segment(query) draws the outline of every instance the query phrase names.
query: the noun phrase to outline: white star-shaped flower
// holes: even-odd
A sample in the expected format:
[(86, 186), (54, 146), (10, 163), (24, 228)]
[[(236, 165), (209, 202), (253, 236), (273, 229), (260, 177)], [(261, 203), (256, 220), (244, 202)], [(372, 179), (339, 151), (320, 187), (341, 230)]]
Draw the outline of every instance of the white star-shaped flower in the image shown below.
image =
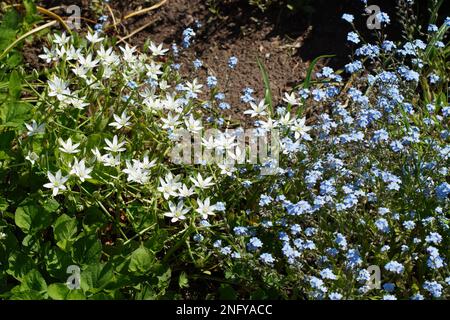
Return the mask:
[(85, 159), (82, 159), (80, 162), (76, 157), (73, 164), (71, 168), (70, 174), (75, 175), (83, 182), (87, 179), (93, 178), (89, 175), (93, 170), (93, 168), (87, 168), (85, 164)]
[(200, 120), (198, 120), (194, 119), (193, 115), (191, 114), (189, 118), (185, 120), (186, 129), (193, 133), (196, 133), (202, 130), (202, 128), (203, 128)]
[(29, 161), (30, 161), (30, 162), (33, 166), (38, 159), (39, 161), (39, 156), (34, 152), (29, 151), (26, 157), (24, 158)]
[(248, 114), (252, 117), (261, 116), (268, 114), (267, 113), (265, 110), (267, 109), (267, 105), (266, 105), (264, 100), (261, 100), (257, 106), (254, 102), (250, 102), (251, 109), (244, 111), (244, 114)]
[(43, 123), (39, 125), (37, 123), (35, 120), (32, 120), (30, 124), (25, 124), (25, 126), (27, 129), (28, 130), (27, 135), (30, 136), (31, 136), (43, 133), (45, 132), (45, 124)]
[(53, 193), (53, 196), (59, 195), (60, 191), (64, 191), (67, 189), (65, 185), (63, 185), (67, 182), (68, 178), (69, 177), (63, 177), (61, 171), (62, 170), (58, 170), (54, 176), (51, 172), (46, 173), (50, 182), (44, 185), (45, 188), (52, 189)]
[(185, 220), (186, 218), (185, 214), (189, 212), (190, 208), (184, 208), (184, 203), (181, 199), (176, 206), (173, 202), (169, 201), (169, 212), (164, 213), (164, 216), (171, 218), (171, 222), (176, 222), (180, 220)]
[(116, 134), (111, 141), (105, 138), (105, 142), (107, 145), (108, 146), (103, 148), (106, 150), (112, 152), (122, 152), (126, 150), (127, 149), (122, 147), (127, 143), (125, 142), (118, 142), (118, 138)]
[(200, 173), (198, 173), (196, 178), (190, 177), (190, 179), (194, 184), (197, 187), (201, 189), (206, 189), (214, 185), (214, 183), (210, 181), (212, 181), (213, 177), (208, 177), (204, 179), (203, 178)]
[(163, 46), (162, 42), (159, 46), (156, 46), (152, 41), (149, 46), (150, 51), (152, 51), (152, 55), (155, 56), (162, 56), (169, 50), (167, 49), (163, 49)]
[(61, 101), (65, 99), (69, 96), (71, 95), (70, 89), (68, 89), (68, 83), (64, 81), (56, 76), (52, 76), (54, 77), (50, 80), (48, 80), (48, 95), (52, 97), (53, 96), (54, 96), (59, 100)]
[(125, 112), (124, 110), (120, 117), (119, 116), (115, 114), (113, 115), (115, 122), (110, 123), (109, 126), (113, 126), (114, 127), (118, 130), (124, 127), (130, 126), (132, 124), (128, 121), (131, 119), (131, 116), (127, 116), (126, 110)]
[(80, 145), (80, 143), (75, 143), (74, 145), (70, 137), (67, 141), (65, 141), (60, 138), (59, 137), (58, 141), (61, 147), (58, 149), (61, 151), (68, 154), (75, 154), (81, 151), (78, 149), (77, 149)]
[(181, 188), (178, 189), (178, 196), (182, 198), (187, 198), (194, 194), (195, 192), (193, 188), (189, 188), (185, 185), (187, 184), (183, 184)]
[(197, 199), (197, 203), (198, 207), (196, 210), (201, 216), (203, 219), (207, 219), (209, 215), (215, 215), (215, 213), (214, 213), (216, 209), (215, 205), (211, 205), (210, 202), (210, 198), (208, 197), (203, 201), (199, 199)]
[(290, 93), (292, 94), (285, 93), (284, 96), (283, 101), (284, 101), (288, 104), (293, 106), (298, 105), (299, 105), (299, 101), (295, 95), (295, 93)]
[(86, 39), (90, 42), (94, 44), (100, 42), (104, 40), (104, 38), (102, 37), (100, 37), (98, 32), (93, 32), (95, 33), (88, 32), (87, 36), (86, 34)]
[(298, 139), (301, 137), (302, 137), (307, 134), (307, 132), (311, 130), (312, 128), (308, 126), (306, 126), (306, 119), (305, 117), (301, 119), (297, 119), (295, 123), (291, 127), (295, 134), (295, 138)]
[(174, 176), (169, 172), (165, 177), (164, 179), (160, 177), (160, 187), (156, 188), (159, 192), (163, 193), (163, 197), (167, 200), (170, 196), (174, 196), (174, 197), (178, 195), (177, 190), (181, 187), (181, 183), (177, 181), (179, 181), (180, 177), (178, 176)]

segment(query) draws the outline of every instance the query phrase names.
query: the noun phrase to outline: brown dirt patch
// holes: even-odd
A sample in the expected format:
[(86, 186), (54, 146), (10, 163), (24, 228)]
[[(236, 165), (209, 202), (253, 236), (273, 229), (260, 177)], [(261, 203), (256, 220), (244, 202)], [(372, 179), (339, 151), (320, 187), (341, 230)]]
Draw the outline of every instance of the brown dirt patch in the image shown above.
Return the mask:
[[(226, 95), (226, 100), (233, 108), (226, 113), (236, 120), (243, 120), (242, 111), (248, 107), (240, 101), (243, 88), (250, 87), (255, 90), (254, 98), (261, 99), (264, 91), (262, 77), (256, 61), (258, 56), (266, 67), (269, 74), (272, 92), (275, 102), (279, 102), (282, 92), (287, 91), (304, 79), (311, 59), (323, 54), (337, 54), (335, 58), (320, 63), (340, 67), (348, 60), (349, 48), (346, 44), (346, 34), (352, 28), (340, 18), (344, 12), (355, 14), (358, 28), (364, 24), (365, 18), (361, 17), (363, 6), (359, 1), (349, 0), (335, 1), (317, 0), (314, 5), (315, 10), (311, 15), (301, 11), (293, 13), (286, 9), (276, 7), (264, 13), (248, 4), (248, 0), (230, 0), (222, 1), (219, 7), (220, 15), (214, 14), (207, 7), (204, 0), (170, 0), (160, 8), (146, 14), (128, 19), (115, 30), (111, 29), (108, 33), (125, 36), (145, 25), (150, 25), (127, 40), (132, 45), (141, 46), (149, 39), (157, 43), (165, 43), (166, 47), (174, 43), (180, 44), (183, 30), (188, 27), (193, 27), (196, 21), (200, 21), (203, 26), (199, 29), (190, 49), (182, 50), (178, 61), (182, 64), (182, 72), (204, 83), (208, 74), (218, 77), (219, 85)], [(129, 1), (118, 1), (110, 0), (110, 5), (116, 19), (120, 19), (127, 14), (152, 5), (158, 1), (133, 0)], [(97, 15), (99, 7), (95, 8), (84, 0), (75, 1), (81, 7), (83, 16), (93, 19)], [(239, 58), (237, 69), (230, 70), (227, 65), (229, 57), (233, 55)], [(197, 58), (203, 62), (203, 67), (195, 72), (191, 62)], [(73, 4), (73, 1), (46, 1), (46, 6), (66, 4)], [(394, 16), (392, 4), (387, 0), (382, 9)], [(108, 11), (104, 6), (102, 14), (109, 15)]]
[[(142, 45), (147, 39), (168, 45), (174, 42), (180, 43), (183, 31), (186, 27), (195, 25), (195, 21), (200, 21), (202, 25), (198, 30), (192, 46), (186, 50), (181, 50), (180, 59), (183, 73), (199, 78), (200, 82), (205, 83), (207, 75), (215, 75), (218, 79), (219, 87), (223, 90), (226, 96), (225, 101), (231, 104), (232, 108), (225, 113), (236, 119), (243, 120), (242, 110), (247, 108), (240, 100), (242, 90), (246, 87), (252, 87), (255, 91), (254, 97), (263, 98), (263, 80), (256, 61), (258, 56), (266, 67), (270, 77), (272, 92), (276, 102), (284, 90), (288, 90), (301, 79), (305, 76), (306, 65), (297, 53), (295, 46), (300, 46), (302, 41), (302, 32), (297, 32), (296, 39), (274, 32), (274, 22), (272, 18), (268, 19), (257, 10), (247, 5), (245, 1), (230, 1), (220, 8), (223, 13), (219, 16), (212, 14), (201, 0), (171, 0), (170, 3), (153, 12), (147, 17), (128, 22), (124, 27), (131, 32), (151, 21), (152, 25), (132, 38), (131, 43), (135, 45)], [(240, 60), (235, 70), (228, 69), (228, 58), (235, 55)], [(197, 58), (204, 62), (201, 70), (195, 71), (191, 62)], [(301, 28), (305, 28), (306, 21), (300, 22)], [(299, 25), (292, 25), (292, 34)]]

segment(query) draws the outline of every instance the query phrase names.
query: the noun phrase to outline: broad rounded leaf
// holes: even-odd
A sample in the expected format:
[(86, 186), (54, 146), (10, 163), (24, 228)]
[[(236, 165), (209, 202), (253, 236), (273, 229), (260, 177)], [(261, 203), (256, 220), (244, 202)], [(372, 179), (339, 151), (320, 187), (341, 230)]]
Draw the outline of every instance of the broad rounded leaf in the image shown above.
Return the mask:
[(129, 271), (141, 274), (143, 274), (149, 271), (154, 263), (155, 262), (155, 258), (152, 252), (144, 247), (141, 247), (137, 249), (131, 254), (131, 258), (129, 266)]

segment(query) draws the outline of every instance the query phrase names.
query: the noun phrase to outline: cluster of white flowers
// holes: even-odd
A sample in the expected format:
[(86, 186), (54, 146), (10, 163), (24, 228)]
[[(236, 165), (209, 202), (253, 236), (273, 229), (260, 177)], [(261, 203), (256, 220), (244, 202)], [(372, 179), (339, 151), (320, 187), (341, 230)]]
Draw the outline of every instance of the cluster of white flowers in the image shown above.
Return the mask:
[[(148, 47), (150, 54), (140, 52), (136, 47), (122, 46), (118, 52), (107, 46), (107, 41), (97, 33), (88, 33), (85, 38), (74, 41), (73, 37), (62, 34), (51, 37), (52, 48), (45, 48), (40, 58), (50, 64), (64, 64), (67, 69), (55, 68), (47, 83), (48, 108), (40, 110), (26, 127), (28, 136), (56, 138), (58, 149), (53, 151), (59, 165), (46, 173), (50, 182), (43, 186), (52, 190), (53, 197), (87, 181), (94, 182), (102, 181), (112, 184), (151, 186), (158, 176), (160, 184), (156, 189), (166, 201), (175, 196), (180, 199), (177, 205), (170, 201), (167, 205), (170, 211), (163, 215), (173, 218), (172, 222), (183, 220), (190, 208), (184, 208), (184, 201), (196, 195), (196, 212), (204, 219), (215, 213), (215, 207), (205, 190), (215, 185), (214, 176), (234, 177), (237, 169), (234, 163), (217, 163), (216, 169), (205, 166), (192, 171), (189, 181), (182, 182), (181, 175), (173, 175), (164, 155), (179, 138), (176, 132), (181, 129), (197, 135), (206, 129), (201, 118), (204, 102), (200, 98), (203, 86), (197, 79), (183, 80), (160, 59), (169, 51), (162, 46), (151, 42)], [(282, 112), (272, 115), (263, 99), (258, 103), (249, 100), (250, 109), (243, 113), (257, 119), (257, 129), (260, 135), (276, 128), (293, 132), (298, 144), (302, 138), (307, 140), (310, 127), (305, 125), (305, 118), (298, 118), (291, 112)], [(202, 148), (226, 154), (227, 158), (245, 165), (246, 150), (236, 143), (239, 134), (219, 132), (213, 136), (202, 138)], [(44, 169), (43, 163), (45, 155), (30, 149), (26, 158), (32, 164)], [(298, 106), (302, 101), (293, 93), (286, 93), (284, 100), (291, 106)], [(57, 126), (46, 131), (49, 113)], [(283, 153), (288, 153), (289, 146), (282, 143)]]

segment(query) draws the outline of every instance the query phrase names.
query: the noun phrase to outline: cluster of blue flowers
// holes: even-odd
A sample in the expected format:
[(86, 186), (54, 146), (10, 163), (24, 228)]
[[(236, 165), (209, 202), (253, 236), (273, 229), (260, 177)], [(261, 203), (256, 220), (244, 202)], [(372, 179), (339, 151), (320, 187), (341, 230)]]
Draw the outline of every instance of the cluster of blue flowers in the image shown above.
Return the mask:
[[(375, 296), (386, 300), (439, 298), (450, 295), (449, 245), (450, 241), (449, 213), (450, 209), (450, 191), (448, 166), (450, 157), (449, 107), (446, 100), (436, 97), (425, 103), (418, 89), (422, 81), (432, 88), (447, 76), (426, 61), (428, 49), (432, 47), (438, 50), (442, 47), (441, 41), (433, 36), (440, 28), (435, 25), (429, 25), (427, 42), (417, 39), (400, 45), (386, 39), (376, 44), (364, 43), (354, 51), (357, 59), (345, 65), (344, 75), (357, 75), (357, 80), (350, 84), (331, 68), (325, 67), (316, 75), (324, 82), (312, 88), (304, 88), (294, 93), (306, 103), (320, 103), (329, 111), (317, 116), (312, 131), (296, 140), (288, 125), (282, 128), (286, 130), (282, 140), (284, 158), (276, 176), (251, 178), (255, 171), (249, 170), (239, 176), (246, 188), (259, 193), (257, 209), (251, 206), (247, 213), (252, 218), (234, 227), (230, 242), (239, 254), (231, 258), (245, 262), (256, 270), (274, 270), (291, 278), (295, 286), (302, 286), (311, 298), (326, 299), (360, 298)], [(370, 287), (371, 274), (367, 270), (371, 265), (380, 268), (382, 286)], [(241, 100), (246, 103), (255, 101), (252, 88), (245, 88)], [(347, 39), (355, 45), (362, 42), (357, 32), (350, 32)], [(390, 18), (385, 12), (377, 16), (382, 24), (390, 24)], [(286, 116), (286, 106), (280, 106), (275, 115)], [(354, 17), (345, 13), (342, 18), (353, 25)], [(450, 26), (448, 17), (440, 30), (447, 31)], [(266, 182), (267, 188), (260, 188)]]
[(196, 35), (193, 29), (191, 28), (187, 28), (183, 31), (182, 36), (182, 46), (185, 48), (189, 48), (191, 44), (192, 38)]

